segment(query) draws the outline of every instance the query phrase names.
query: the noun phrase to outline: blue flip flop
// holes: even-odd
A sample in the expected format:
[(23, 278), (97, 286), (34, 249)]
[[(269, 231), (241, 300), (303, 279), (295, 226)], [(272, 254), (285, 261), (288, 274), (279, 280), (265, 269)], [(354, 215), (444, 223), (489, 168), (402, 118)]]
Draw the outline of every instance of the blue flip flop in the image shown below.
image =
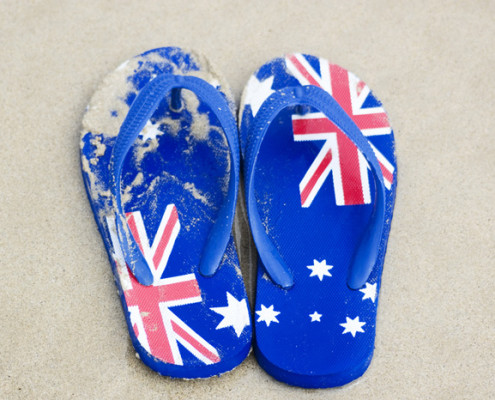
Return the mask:
[(255, 354), (260, 365), (275, 378), (292, 385), (313, 388), (340, 386), (354, 380), (365, 372), (372, 358), (374, 346), (376, 314), (381, 275), (392, 216), (397, 182), (393, 132), (381, 104), (373, 95), (367, 85), (350, 72), (323, 59), (303, 54), (293, 54), (267, 62), (249, 80), (243, 95), (240, 113), (240, 132), (245, 171), (246, 198), (249, 221), (258, 254), (257, 292), (255, 314)]
[(132, 342), (141, 360), (152, 369), (163, 375), (182, 378), (205, 378), (231, 370), (247, 356), (251, 341), (250, 313), (235, 246), (231, 232), (239, 182), (239, 148), (232, 96), (227, 86), (210, 68), (210, 64), (201, 56), (173, 46), (148, 51), (125, 62), (106, 78), (94, 95), (84, 116), (81, 143), (81, 163), (84, 181), (97, 224), (108, 252)]

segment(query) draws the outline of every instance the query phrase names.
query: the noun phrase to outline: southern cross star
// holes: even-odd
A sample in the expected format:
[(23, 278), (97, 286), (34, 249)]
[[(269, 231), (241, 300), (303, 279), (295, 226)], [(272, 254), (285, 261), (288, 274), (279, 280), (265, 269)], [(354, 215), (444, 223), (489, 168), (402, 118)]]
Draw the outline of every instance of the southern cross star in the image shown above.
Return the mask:
[(321, 322), (320, 318), (322, 317), (322, 314), (319, 314), (316, 310), (313, 314), (309, 314), (310, 319), (311, 317), (311, 322)]
[(353, 319), (346, 317), (346, 322), (344, 323), (338, 324), (341, 326), (345, 328), (342, 334), (351, 333), (353, 337), (355, 337), (357, 332), (365, 333), (363, 332), (365, 331), (361, 328), (367, 323), (359, 321), (359, 316), (357, 316)]
[(257, 321), (258, 322), (264, 321), (265, 322), (267, 327), (269, 326), (271, 322), (275, 322), (279, 323), (278, 319), (276, 317), (281, 313), (279, 312), (274, 310), (274, 306), (272, 304), (269, 308), (265, 307), (262, 303), (261, 308), (261, 310), (257, 311), (255, 312), (257, 313), (259, 317)]
[(248, 309), (246, 299), (239, 301), (233, 296), (228, 292), (226, 292), (228, 305), (224, 307), (215, 307), (209, 308), (213, 311), (223, 316), (224, 317), (216, 328), (217, 330), (222, 328), (233, 327), (236, 334), (239, 338), (245, 327), (250, 325), (250, 321)]
[(162, 133), (159, 128), (160, 124), (151, 123), (150, 119), (148, 121), (140, 133), (141, 137), (142, 135), (142, 140), (145, 141), (149, 139), (156, 139), (157, 136), (162, 134)]
[(376, 283), (372, 284), (366, 283), (366, 284), (365, 288), (358, 290), (363, 293), (364, 293), (364, 297), (363, 295), (362, 300), (369, 299), (374, 303), (376, 298), (376, 293), (377, 285)]
[(326, 260), (324, 260), (320, 262), (315, 259), (314, 260), (314, 264), (306, 267), (312, 271), (310, 275), (310, 277), (316, 276), (318, 277), (320, 281), (322, 281), (324, 276), (332, 277), (330, 276), (332, 276), (329, 271), (329, 270), (333, 268), (333, 266), (329, 265), (326, 264)]

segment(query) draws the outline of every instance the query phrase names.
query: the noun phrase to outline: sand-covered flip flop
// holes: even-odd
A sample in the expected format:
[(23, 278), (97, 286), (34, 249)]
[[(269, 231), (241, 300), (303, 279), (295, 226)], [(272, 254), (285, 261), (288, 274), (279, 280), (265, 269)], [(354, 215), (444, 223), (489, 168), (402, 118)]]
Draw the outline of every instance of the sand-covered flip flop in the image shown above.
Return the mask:
[(239, 172), (239, 148), (232, 96), (227, 86), (201, 55), (173, 47), (152, 50), (128, 60), (107, 76), (92, 98), (83, 120), (81, 144), (81, 162), (84, 181), (97, 224), (108, 252), (132, 342), (141, 360), (151, 368), (164, 375), (183, 378), (209, 377), (233, 369), (247, 356), (250, 347), (251, 333), (248, 304), (231, 230), (237, 195)]
[(255, 316), (255, 354), (261, 366), (278, 380), (297, 386), (317, 388), (343, 385), (362, 375), (371, 361), (374, 347), (376, 313), (383, 265), (392, 216), (397, 182), (393, 132), (380, 102), (375, 98), (366, 84), (348, 71), (323, 59), (303, 54), (293, 54), (267, 62), (249, 80), (243, 95), (240, 116), (241, 145), (244, 159), (247, 209), (251, 228), (259, 256)]

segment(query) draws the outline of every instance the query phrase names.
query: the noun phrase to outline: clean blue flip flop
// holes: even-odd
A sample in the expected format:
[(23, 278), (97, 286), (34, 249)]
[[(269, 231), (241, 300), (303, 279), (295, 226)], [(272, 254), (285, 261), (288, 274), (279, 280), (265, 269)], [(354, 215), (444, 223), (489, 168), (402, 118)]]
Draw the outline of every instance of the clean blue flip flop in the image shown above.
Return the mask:
[(276, 379), (292, 385), (313, 388), (341, 386), (357, 378), (365, 372), (373, 356), (378, 293), (393, 210), (397, 180), (393, 133), (383, 108), (365, 83), (346, 70), (323, 59), (303, 54), (293, 54), (267, 62), (249, 80), (243, 95), (240, 113), (240, 132), (245, 171), (246, 198), (249, 222), (258, 252), (258, 262), (254, 350), (259, 364)]
[(228, 87), (211, 69), (210, 64), (202, 56), (173, 47), (152, 50), (126, 61), (107, 77), (94, 95), (84, 116), (81, 143), (81, 166), (88, 195), (97, 224), (108, 252), (132, 342), (141, 360), (152, 369), (163, 375), (182, 378), (205, 378), (231, 370), (247, 356), (251, 342), (250, 314), (236, 250), (231, 231), (238, 190), (240, 156), (233, 101)]

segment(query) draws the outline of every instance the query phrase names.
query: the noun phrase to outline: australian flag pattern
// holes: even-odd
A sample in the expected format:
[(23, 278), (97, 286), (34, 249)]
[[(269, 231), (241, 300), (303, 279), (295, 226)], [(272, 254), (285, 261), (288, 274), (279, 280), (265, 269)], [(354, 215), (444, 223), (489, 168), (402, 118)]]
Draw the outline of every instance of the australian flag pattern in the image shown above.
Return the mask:
[[(328, 175), (332, 171), (336, 205), (370, 204), (371, 202), (367, 162), (362, 154), (340, 129), (321, 113), (317, 112), (301, 116), (293, 115), (293, 132), (295, 141), (320, 140), (326, 142), (300, 183), (301, 205), (308, 208)], [(364, 136), (390, 135), (392, 131), (386, 114), (371, 93), (369, 87), (352, 73), (323, 59), (319, 60), (319, 73), (314, 69), (302, 54), (294, 54), (286, 57), (287, 68), (302, 85), (314, 85), (323, 89), (333, 96), (360, 129)], [(393, 179), (394, 165), (370, 142), (379, 162), (387, 189), (390, 189)]]
[(110, 229), (116, 265), (134, 331), (140, 343), (150, 354), (170, 364), (183, 365), (178, 343), (185, 347), (191, 354), (206, 364), (211, 364), (221, 361), (217, 350), (173, 313), (172, 308), (195, 303), (201, 302), (201, 292), (194, 273), (187, 274), (166, 278), (161, 278), (169, 256), (180, 229), (180, 225), (175, 204), (169, 204), (166, 209), (152, 245), (150, 242), (141, 215), (139, 211), (127, 213), (127, 221), (132, 233), (145, 257), (154, 276), (154, 283), (150, 287), (139, 284), (126, 265), (115, 233), (113, 220), (107, 219)]
[(257, 295), (255, 312), (256, 324), (256, 345), (258, 353), (289, 375), (332, 374), (359, 365), (365, 369), (372, 357), (381, 274), (394, 203), (397, 171), (394, 150), (394, 137), (387, 115), (366, 84), (350, 72), (321, 58), (302, 54), (291, 54), (266, 63), (250, 77), (241, 102), (240, 117), (241, 141), (245, 158), (254, 120), (271, 94), (287, 87), (313, 85), (325, 90), (335, 99), (366, 137), (379, 162), (386, 190), (386, 219), (379, 258), (364, 286), (354, 291), (347, 286), (348, 272), (351, 257), (366, 226), (373, 208), (375, 189), (373, 177), (365, 158), (348, 137), (317, 109), (300, 106), (283, 110), (271, 123), (261, 145), (255, 167), (255, 189), (258, 200), (258, 210), (266, 230), (294, 277), (294, 286), (288, 290), (281, 289), (267, 275), (261, 261), (258, 261)]
[[(249, 308), (234, 241), (231, 237), (219, 268), (213, 277), (204, 277), (197, 271), (201, 255), (215, 216), (224, 198), (223, 185), (229, 174), (229, 148), (216, 119), (212, 117), (208, 106), (195, 96), (182, 96), (183, 106), (179, 112), (169, 108), (170, 94), (166, 96), (146, 125), (125, 160), (122, 177), (123, 204), (129, 229), (144, 255), (153, 277), (152, 286), (143, 286), (135, 278), (125, 262), (116, 230), (109, 164), (113, 147), (122, 122), (138, 93), (157, 75), (171, 73), (197, 76), (209, 82), (231, 100), (228, 90), (223, 91), (216, 75), (202, 64), (203, 58), (173, 47), (152, 50), (126, 61), (105, 80), (96, 93), (86, 112), (81, 141), (81, 161), (84, 180), (96, 220), (108, 252), (133, 344), (143, 362), (161, 374), (189, 378), (212, 376), (233, 368), (234, 360), (240, 363), (248, 351), (251, 338)], [(193, 130), (198, 121), (211, 129)]]
[[(324, 143), (313, 162), (303, 176), (299, 184), (299, 189), (302, 208), (309, 208), (331, 172), (335, 197), (335, 204), (340, 206), (370, 204), (371, 198), (369, 167), (363, 155), (343, 132), (320, 112), (310, 112), (305, 114), (293, 114), (292, 119), (293, 137), (295, 142), (314, 141)], [(318, 86), (333, 96), (367, 138), (379, 162), (387, 190), (390, 190), (393, 183), (395, 167), (394, 157), (389, 151), (393, 142), (391, 137), (392, 131), (388, 118), (379, 101), (375, 98), (367, 85), (352, 73), (337, 65), (331, 64), (327, 60), (296, 53), (284, 57), (285, 75), (289, 75), (286, 80), (297, 84)], [(244, 106), (249, 104), (254, 117), (261, 104), (277, 87), (273, 76), (262, 79), (252, 76), (249, 82), (241, 109), (241, 114), (245, 119)], [(260, 70), (262, 76), (264, 71)]]

